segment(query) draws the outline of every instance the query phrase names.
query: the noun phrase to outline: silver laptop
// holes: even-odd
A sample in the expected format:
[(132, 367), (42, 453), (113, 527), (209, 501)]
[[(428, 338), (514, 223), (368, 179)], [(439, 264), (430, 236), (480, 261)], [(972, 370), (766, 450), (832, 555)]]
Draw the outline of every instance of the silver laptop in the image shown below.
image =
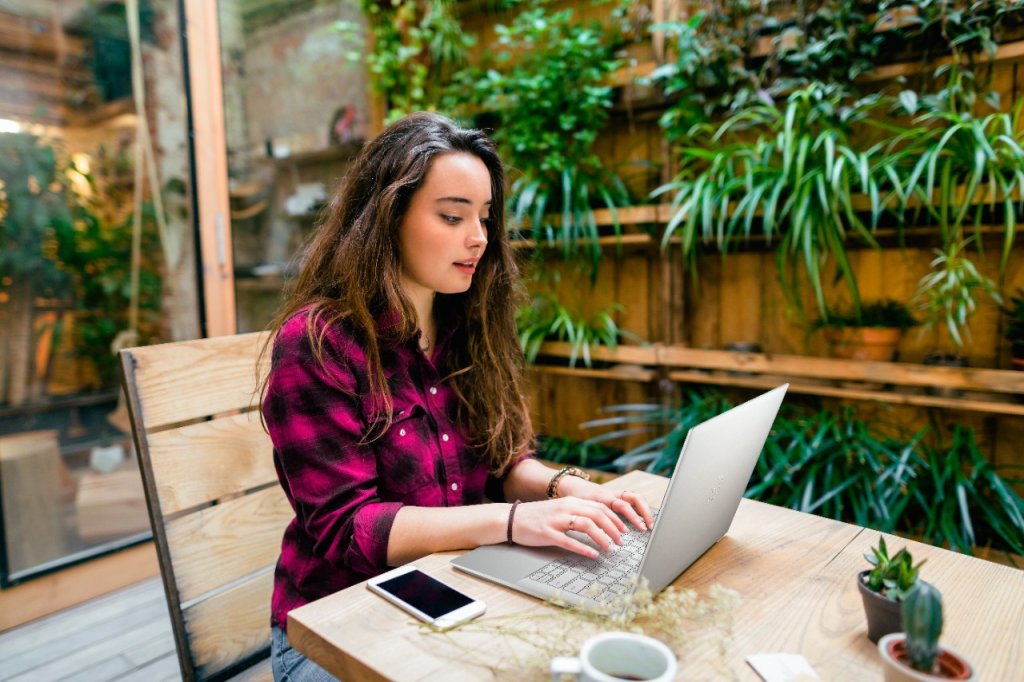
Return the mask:
[[(482, 546), (452, 560), (454, 566), (463, 571), (546, 600), (557, 596), (564, 603), (590, 605), (611, 601), (643, 580), (654, 594), (660, 592), (727, 533), (788, 387), (784, 384), (702, 423), (688, 432), (652, 531), (639, 531), (629, 526), (621, 547), (594, 560), (554, 547), (528, 547), (504, 544)], [(594, 546), (585, 535), (573, 535)]]

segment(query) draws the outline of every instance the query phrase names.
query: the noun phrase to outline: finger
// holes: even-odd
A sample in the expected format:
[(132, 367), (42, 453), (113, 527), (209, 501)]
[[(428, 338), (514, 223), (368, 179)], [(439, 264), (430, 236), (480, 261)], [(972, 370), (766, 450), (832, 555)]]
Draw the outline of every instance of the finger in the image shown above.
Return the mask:
[[(563, 532), (554, 531), (549, 537), (548, 544), (562, 548), (574, 553), (582, 555), (588, 558), (595, 559), (600, 557), (600, 552), (593, 548)], [(577, 519), (578, 525), (581, 519)]]
[(638, 530), (646, 530), (647, 527), (641, 513), (638, 512), (630, 502), (622, 498), (616, 498), (613, 502), (612, 508), (620, 515), (624, 517)]
[(647, 503), (644, 497), (634, 492), (626, 490), (620, 494), (620, 498), (630, 506), (629, 511), (633, 513), (630, 518), (636, 527), (641, 530), (649, 530), (653, 529), (653, 516)]
[(577, 518), (575, 530), (588, 535), (605, 553), (609, 553), (613, 550), (612, 541), (621, 546), (621, 535), (608, 518), (603, 514), (598, 513), (595, 517), (581, 516)]

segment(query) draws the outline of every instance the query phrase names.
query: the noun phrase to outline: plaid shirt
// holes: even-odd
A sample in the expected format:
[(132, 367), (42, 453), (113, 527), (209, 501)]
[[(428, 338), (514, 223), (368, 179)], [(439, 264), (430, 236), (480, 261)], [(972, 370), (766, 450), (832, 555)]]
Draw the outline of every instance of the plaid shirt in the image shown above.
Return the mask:
[(501, 482), (488, 473), (488, 468), (468, 442), (465, 430), (456, 420), (458, 400), (439, 372), (450, 337), (441, 339), (431, 360), (412, 343), (398, 347), (381, 347), (381, 361), (393, 398), (393, 422), (387, 433), (369, 443), (360, 443), (373, 419), (367, 379), (367, 358), (355, 335), (343, 324), (329, 328), (324, 338), (324, 369), (317, 363), (306, 334), (307, 314), (302, 310), (285, 323), (274, 343), (270, 378), (262, 409), (274, 447), (274, 459), (279, 479), (296, 515), (285, 531), (275, 573), (271, 622), (285, 629), (288, 611), (385, 571), (388, 541), (395, 514), (404, 505), (434, 507), (479, 504), (486, 498), (502, 501)]

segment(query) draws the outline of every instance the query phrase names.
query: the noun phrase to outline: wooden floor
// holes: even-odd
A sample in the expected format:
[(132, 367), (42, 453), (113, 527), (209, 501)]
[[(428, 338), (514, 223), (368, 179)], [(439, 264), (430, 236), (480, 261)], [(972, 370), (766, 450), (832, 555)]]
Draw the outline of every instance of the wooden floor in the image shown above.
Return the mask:
[(39, 682), (62, 680), (76, 680), (92, 682), (121, 681), (158, 682), (181, 679), (167, 607), (160, 578), (152, 578), (47, 617), (0, 633), (0, 681)]

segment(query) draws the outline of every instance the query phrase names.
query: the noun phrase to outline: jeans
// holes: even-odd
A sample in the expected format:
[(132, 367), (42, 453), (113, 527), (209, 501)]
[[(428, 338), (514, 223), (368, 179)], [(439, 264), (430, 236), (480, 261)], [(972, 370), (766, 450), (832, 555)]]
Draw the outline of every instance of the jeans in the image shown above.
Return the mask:
[(272, 671), (275, 682), (337, 682), (336, 678), (322, 668), (289, 645), (286, 633), (275, 625), (272, 629), (272, 638), (271, 659)]

